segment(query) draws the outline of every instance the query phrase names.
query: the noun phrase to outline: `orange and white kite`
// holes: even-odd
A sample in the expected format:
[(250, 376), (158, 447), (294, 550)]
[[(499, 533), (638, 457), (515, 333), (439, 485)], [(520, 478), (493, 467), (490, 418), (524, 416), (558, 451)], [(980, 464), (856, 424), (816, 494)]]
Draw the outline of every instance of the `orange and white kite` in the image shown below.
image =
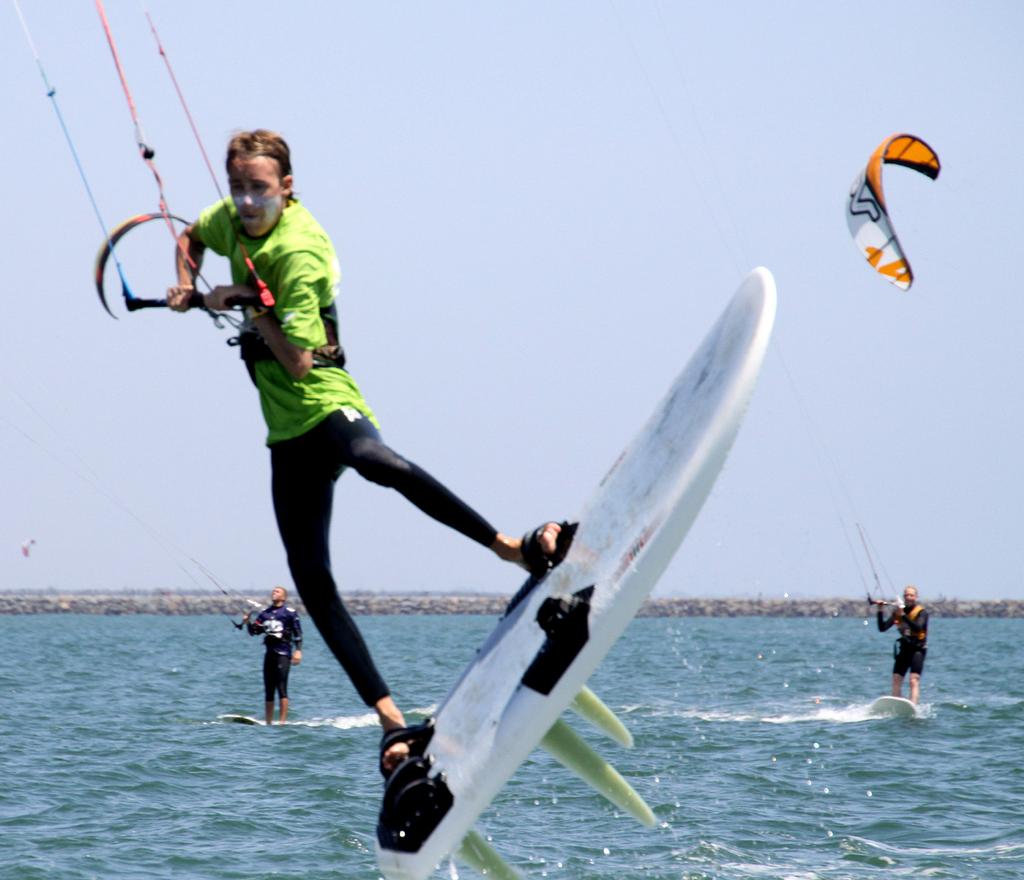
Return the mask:
[(885, 139), (872, 154), (866, 166), (856, 177), (851, 187), (846, 216), (850, 231), (859, 250), (876, 271), (902, 290), (909, 290), (913, 280), (913, 273), (891, 224), (882, 187), (882, 164), (895, 164), (910, 168), (933, 179), (939, 177), (940, 165), (937, 154), (921, 139), (909, 134), (896, 134)]

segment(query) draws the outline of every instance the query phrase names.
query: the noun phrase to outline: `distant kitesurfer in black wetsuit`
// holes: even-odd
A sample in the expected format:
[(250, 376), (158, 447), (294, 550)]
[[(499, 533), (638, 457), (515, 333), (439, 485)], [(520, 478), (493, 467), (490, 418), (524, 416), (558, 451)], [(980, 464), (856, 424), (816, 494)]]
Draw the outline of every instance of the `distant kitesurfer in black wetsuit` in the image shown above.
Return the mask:
[(286, 606), (287, 593), (284, 587), (277, 586), (271, 592), (271, 605), (264, 609), (251, 623), (249, 612), (244, 615), (242, 624), (247, 624), (249, 635), (264, 635), (265, 653), (263, 667), (263, 677), (265, 693), (265, 721), (268, 726), (272, 724), (275, 698), (275, 692), (280, 700), (279, 724), (286, 723), (289, 705), (287, 686), (290, 667), (301, 662), (302, 629), (298, 614), (295, 609)]
[(896, 605), (891, 616), (884, 619), (882, 607), (888, 603), (876, 599), (878, 629), (883, 632), (896, 625), (901, 635), (897, 642), (892, 681), (892, 696), (901, 697), (904, 677), (910, 670), (910, 690), (909, 699), (916, 705), (919, 700), (919, 689), (927, 648), (928, 612), (918, 602), (918, 590), (912, 585), (908, 585), (903, 592), (903, 607)]

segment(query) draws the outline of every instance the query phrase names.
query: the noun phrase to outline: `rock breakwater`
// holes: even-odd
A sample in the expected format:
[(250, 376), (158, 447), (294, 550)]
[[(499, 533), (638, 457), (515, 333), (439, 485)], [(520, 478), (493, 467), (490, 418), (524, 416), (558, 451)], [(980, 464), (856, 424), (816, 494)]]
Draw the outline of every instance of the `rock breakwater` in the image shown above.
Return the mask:
[[(181, 615), (225, 614), (241, 617), (240, 602), (221, 596), (164, 592), (152, 593), (42, 593), (0, 594), (0, 614), (84, 614), (113, 615), (136, 614)], [(871, 612), (863, 600), (831, 599), (669, 598), (649, 598), (640, 609), (639, 617), (847, 617), (862, 618)], [(510, 597), (490, 594), (374, 593), (351, 593), (344, 596), (346, 605), (354, 615), (474, 615), (501, 616)], [(930, 613), (937, 617), (1024, 618), (1024, 600), (962, 600), (941, 598), (925, 603)], [(301, 601), (294, 606), (303, 611)]]

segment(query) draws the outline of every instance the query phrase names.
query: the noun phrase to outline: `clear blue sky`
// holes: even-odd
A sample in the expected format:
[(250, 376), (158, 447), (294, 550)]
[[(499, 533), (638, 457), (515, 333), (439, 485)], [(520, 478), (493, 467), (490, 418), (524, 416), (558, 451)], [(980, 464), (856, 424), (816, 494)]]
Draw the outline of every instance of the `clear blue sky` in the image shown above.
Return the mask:
[[(336, 241), (344, 275), (340, 307), (350, 364), (393, 446), (437, 475), (505, 531), (518, 533), (550, 517), (571, 517), (677, 373), (749, 268), (764, 264), (776, 275), (780, 304), (775, 338), (747, 419), (716, 487), (657, 595), (861, 596), (867, 575), (853, 523), (863, 522), (892, 584), (918, 583), (923, 597), (1024, 598), (1024, 469), (1021, 465), (1024, 302), (1013, 266), (1020, 249), (1024, 5), (1009, 2), (797, 3), (282, 3), (175, 1), (148, 5), (218, 172), (227, 136), (238, 128), (275, 127), (291, 142), (298, 193)], [(255, 392), (223, 333), (200, 314), (143, 313), (110, 320), (92, 292), (91, 261), (102, 238), (12, 6), (0, 31), (6, 300), (0, 373), (0, 589), (195, 589), (193, 556), (234, 590), (258, 595), (289, 581), (270, 506), (268, 456)], [(135, 149), (130, 118), (92, 2), (23, 2), (23, 10), (108, 224), (157, 207), (156, 187)], [(347, 474), (337, 488), (332, 550), (342, 590), (513, 591), (519, 573), (427, 519), (397, 496)], [(217, 198), (138, 4), (110, 0), (107, 11), (172, 210), (189, 218)], [(874, 146), (894, 131), (925, 138), (943, 161), (937, 182), (896, 167), (885, 176), (892, 217), (918, 278), (908, 294), (877, 278), (853, 248), (842, 214), (848, 187)], [(140, 293), (158, 295), (172, 281), (170, 238), (155, 240), (131, 278)], [(38, 541), (26, 560), (18, 548), (27, 537)]]

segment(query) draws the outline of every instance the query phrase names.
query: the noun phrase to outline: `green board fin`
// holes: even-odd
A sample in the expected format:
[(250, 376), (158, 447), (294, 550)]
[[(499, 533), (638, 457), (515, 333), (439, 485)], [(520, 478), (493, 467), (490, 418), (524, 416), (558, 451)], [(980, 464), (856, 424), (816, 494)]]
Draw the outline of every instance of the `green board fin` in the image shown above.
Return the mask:
[(653, 811), (627, 781), (562, 720), (557, 720), (539, 744), (560, 763), (581, 778), (612, 803), (648, 827), (654, 827), (656, 820)]
[(634, 743), (631, 733), (609, 707), (591, 690), (587, 686), (583, 686), (570, 705), (570, 709), (593, 725), (599, 730), (613, 740), (626, 748), (632, 748)]
[(495, 851), (477, 831), (471, 830), (464, 838), (457, 853), (457, 857), (487, 877), (497, 880), (521, 880), (520, 875), (502, 859), (500, 855)]

